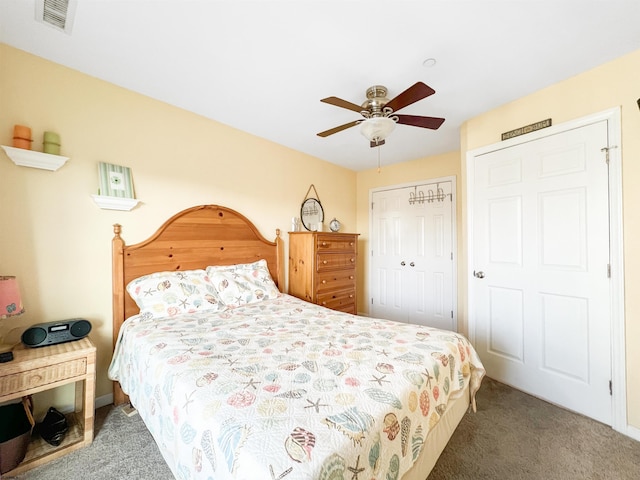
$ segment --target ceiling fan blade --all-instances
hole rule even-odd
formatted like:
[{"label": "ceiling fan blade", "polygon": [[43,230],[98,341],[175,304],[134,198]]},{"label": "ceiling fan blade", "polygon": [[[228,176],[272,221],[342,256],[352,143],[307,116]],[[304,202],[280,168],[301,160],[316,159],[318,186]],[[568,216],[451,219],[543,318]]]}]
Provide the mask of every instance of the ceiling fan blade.
[{"label": "ceiling fan blade", "polygon": [[359,113],[365,110],[363,107],[339,98],[337,97],[328,97],[320,100],[322,102],[327,103],[336,106],[355,111]]},{"label": "ceiling fan blade", "polygon": [[334,128],[318,133],[317,135],[321,137],[326,137],[333,134],[337,133],[341,131],[349,128],[361,123],[362,120],[358,120],[356,121],[350,122]]},{"label": "ceiling fan blade", "polygon": [[397,123],[407,125],[431,129],[435,130],[439,128],[445,120],[444,118],[433,117],[429,117],[410,115],[403,115],[393,115],[398,118]]},{"label": "ceiling fan blade", "polygon": [[397,111],[411,104],[429,96],[435,93],[433,89],[422,82],[418,82],[386,103],[385,108],[391,108],[393,112]]}]

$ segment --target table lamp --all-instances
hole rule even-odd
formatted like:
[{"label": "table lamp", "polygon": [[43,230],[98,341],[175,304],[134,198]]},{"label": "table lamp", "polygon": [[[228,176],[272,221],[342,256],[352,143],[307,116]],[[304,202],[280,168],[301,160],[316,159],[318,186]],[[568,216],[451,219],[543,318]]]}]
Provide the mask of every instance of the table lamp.
[{"label": "table lamp", "polygon": [[[17,280],[15,276],[0,276],[0,319],[4,320],[12,316],[16,316],[24,313],[24,310]],[[12,360],[13,356],[11,351],[14,345],[0,343],[0,362],[4,362]]]}]

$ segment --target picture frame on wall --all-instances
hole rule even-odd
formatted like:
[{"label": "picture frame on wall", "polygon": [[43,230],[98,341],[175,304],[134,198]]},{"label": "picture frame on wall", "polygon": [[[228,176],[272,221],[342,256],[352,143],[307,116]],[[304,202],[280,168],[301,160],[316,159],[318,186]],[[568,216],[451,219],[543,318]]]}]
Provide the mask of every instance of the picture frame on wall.
[{"label": "picture frame on wall", "polygon": [[135,198],[131,170],[129,167],[111,164],[103,162],[99,162],[98,166],[99,176],[99,195],[126,198]]}]

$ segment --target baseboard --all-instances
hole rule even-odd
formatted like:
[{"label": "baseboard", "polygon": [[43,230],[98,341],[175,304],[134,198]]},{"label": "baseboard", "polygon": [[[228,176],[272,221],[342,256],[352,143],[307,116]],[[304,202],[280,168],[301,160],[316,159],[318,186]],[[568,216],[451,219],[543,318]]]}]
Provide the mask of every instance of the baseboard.
[{"label": "baseboard", "polygon": [[[112,393],[105,395],[96,398],[94,404],[96,409],[109,405],[113,403],[113,395]],[[62,413],[67,414],[74,412],[75,408],[73,404],[67,404],[69,405],[64,405],[56,408]]]},{"label": "baseboard", "polygon": [[111,394],[104,395],[96,398],[95,403],[95,408],[97,409],[108,405],[113,404],[113,393],[109,393]]},{"label": "baseboard", "polygon": [[620,432],[625,434],[631,438],[635,440],[640,441],[640,429],[629,425],[627,425],[626,432]]}]

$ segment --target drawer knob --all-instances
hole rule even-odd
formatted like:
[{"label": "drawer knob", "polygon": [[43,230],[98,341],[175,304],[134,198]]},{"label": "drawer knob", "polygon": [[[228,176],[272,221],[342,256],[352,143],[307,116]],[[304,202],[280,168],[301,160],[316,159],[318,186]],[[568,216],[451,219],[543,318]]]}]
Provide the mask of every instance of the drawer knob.
[{"label": "drawer knob", "polygon": [[351,294],[350,293],[349,298],[353,298],[354,296],[355,295]]},{"label": "drawer knob", "polygon": [[350,242],[349,246],[350,244],[350,246],[354,246],[354,242]]},{"label": "drawer knob", "polygon": [[355,258],[351,258],[350,260],[352,263],[355,262]]},{"label": "drawer knob", "polygon": [[326,242],[322,242],[321,245],[321,246],[325,246],[328,244]]},{"label": "drawer knob", "polygon": [[326,301],[323,301],[322,304],[324,307],[326,305]]},{"label": "drawer knob", "polygon": [[349,279],[353,280],[355,278],[353,277],[355,276],[351,275],[350,274]]},{"label": "drawer knob", "polygon": [[327,259],[326,261],[325,259],[322,263],[325,265],[328,263]]},{"label": "drawer knob", "polygon": [[323,281],[320,283],[325,284],[328,282],[326,280],[321,280]]}]

